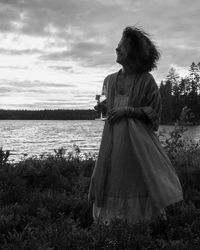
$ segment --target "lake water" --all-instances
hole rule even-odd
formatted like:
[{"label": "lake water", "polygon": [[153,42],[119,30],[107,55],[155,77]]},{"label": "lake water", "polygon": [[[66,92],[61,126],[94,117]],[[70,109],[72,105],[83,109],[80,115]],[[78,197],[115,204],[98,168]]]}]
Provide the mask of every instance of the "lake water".
[{"label": "lake water", "polygon": [[[82,153],[86,152],[97,153],[99,149],[104,122],[95,120],[68,120],[64,121],[58,120],[11,120],[0,120],[0,147],[3,147],[4,150],[10,150],[11,154],[10,159],[12,161],[17,161],[21,159],[26,155],[30,156],[35,155],[40,155],[46,153],[53,153],[55,148],[56,149],[63,147],[68,151],[72,151],[73,145],[78,145]],[[194,126],[188,128],[187,135],[188,137],[199,141],[200,135],[200,126]],[[167,131],[171,130],[174,127],[170,126],[160,126],[160,130],[164,129]]]}]

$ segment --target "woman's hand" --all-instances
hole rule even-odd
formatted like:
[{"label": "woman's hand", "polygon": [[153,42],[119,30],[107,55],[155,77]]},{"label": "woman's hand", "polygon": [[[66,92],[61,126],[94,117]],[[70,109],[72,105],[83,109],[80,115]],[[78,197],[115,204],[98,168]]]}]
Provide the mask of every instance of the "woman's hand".
[{"label": "woman's hand", "polygon": [[99,113],[101,112],[105,115],[107,111],[106,100],[106,98],[103,102],[99,102],[95,107],[94,105],[94,109]]},{"label": "woman's hand", "polygon": [[116,120],[125,116],[126,116],[127,112],[127,107],[118,107],[120,108],[115,108],[111,109],[109,113],[108,114],[108,118],[107,118],[110,123],[112,123],[116,121]]}]

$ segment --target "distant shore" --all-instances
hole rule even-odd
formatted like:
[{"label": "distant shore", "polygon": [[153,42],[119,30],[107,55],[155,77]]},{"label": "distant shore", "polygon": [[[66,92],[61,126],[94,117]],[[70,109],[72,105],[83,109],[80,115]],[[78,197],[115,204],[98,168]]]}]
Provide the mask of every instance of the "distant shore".
[{"label": "distant shore", "polygon": [[0,110],[0,120],[93,120],[97,118],[99,118],[99,114],[94,110],[90,109],[86,110],[82,109],[78,110],[72,110],[58,109],[56,110]]},{"label": "distant shore", "polygon": [[[67,110],[63,109],[49,110],[9,110],[0,109],[0,120],[93,120],[98,119],[100,118],[100,114],[99,114],[93,109],[82,109],[74,110],[76,109]],[[187,122],[182,125],[187,126],[193,126],[200,125],[200,123],[198,122]],[[174,125],[175,121],[171,122],[171,121],[167,122],[166,120],[164,121],[163,122],[161,118],[161,122],[160,125]]]}]

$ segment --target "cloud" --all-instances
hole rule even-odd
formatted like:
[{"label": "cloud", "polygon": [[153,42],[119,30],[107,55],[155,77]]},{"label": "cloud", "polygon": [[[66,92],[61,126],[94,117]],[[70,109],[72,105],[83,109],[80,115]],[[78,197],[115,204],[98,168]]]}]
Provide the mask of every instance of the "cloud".
[{"label": "cloud", "polygon": [[[4,32],[12,31],[13,29],[13,22],[14,22],[20,19],[20,15],[19,11],[16,11],[16,8],[13,6],[9,4],[8,5],[6,1],[2,1],[2,0],[0,2],[0,13],[1,19],[0,26],[0,30]],[[12,1],[8,1],[8,3],[10,2]]]},{"label": "cloud", "polygon": [[52,95],[56,95],[60,96],[57,98],[62,98],[60,97],[64,95],[68,96],[71,90],[75,89],[77,85],[71,84],[50,83],[44,83],[39,81],[27,82],[18,81],[20,82],[14,82],[2,81],[4,82],[0,82],[0,96],[2,96],[6,98],[6,96],[13,96],[13,100],[19,96],[19,94],[21,99],[31,96],[30,97],[36,100],[39,98],[43,98],[43,101],[48,100]]},{"label": "cloud", "polygon": [[0,87],[0,95],[5,95],[5,93],[8,93],[12,91],[12,88],[6,87],[2,86],[4,87]]},{"label": "cloud", "polygon": [[[42,53],[40,58],[48,60],[64,60],[70,58],[79,62],[79,64],[86,67],[101,66],[110,67],[115,61],[114,49],[119,39],[124,26],[137,23],[147,29],[160,43],[159,45],[164,54],[167,52],[163,44],[169,44],[176,36],[181,40],[183,44],[188,41],[199,40],[197,20],[199,19],[199,1],[193,1],[193,4],[188,4],[188,1],[172,0],[163,1],[153,0],[150,3],[144,0],[138,1],[132,1],[128,0],[124,1],[118,0],[109,2],[104,0],[92,1],[85,0],[76,2],[71,0],[66,1],[62,0],[55,1],[51,0],[36,1],[32,0],[26,1],[21,1],[1,1],[4,13],[6,8],[9,10],[7,16],[1,18],[5,23],[22,22],[21,28],[13,26],[13,31],[28,35],[45,37],[52,36],[64,39],[69,49],[57,52]],[[192,45],[189,41],[188,45]]]},{"label": "cloud", "polygon": [[[107,15],[111,9],[110,15],[114,14],[115,7],[105,9],[103,3],[96,1],[83,1],[78,3],[75,1],[65,1],[59,0],[55,2],[51,0],[47,1],[30,1],[1,1],[4,3],[3,8],[9,8],[14,13],[21,13],[13,17],[11,16],[4,21],[7,23],[15,23],[16,27],[10,24],[13,32],[17,32],[23,34],[35,36],[42,36],[47,37],[53,35],[65,39],[67,45],[72,48],[70,50],[56,53],[49,53],[46,57],[52,60],[61,59],[61,60],[67,57],[70,57],[76,60],[80,60],[80,64],[91,65],[89,66],[102,64],[103,60],[106,65],[108,56],[104,60],[100,58],[101,54],[108,54],[109,53],[105,46],[109,47],[107,41],[105,34],[101,35],[101,30],[106,28],[102,24],[103,22],[107,22],[109,17]],[[89,15],[94,20],[94,24],[88,20]],[[21,53],[19,51],[10,51],[10,54],[15,53]],[[23,53],[36,52],[38,51],[21,51]],[[104,44],[100,42],[103,38]],[[4,53],[9,53],[9,51],[4,51]],[[93,56],[93,58],[86,59],[91,56]],[[99,20],[99,25],[96,24]],[[103,18],[106,17],[107,21]]]},{"label": "cloud", "polygon": [[37,88],[41,87],[48,88],[68,88],[66,87],[74,88],[77,86],[73,84],[65,84],[53,82],[48,82],[32,81],[33,82],[27,81],[18,81],[12,82],[14,81],[8,81],[5,79],[0,81],[0,84],[2,84],[13,87],[18,86],[26,88],[33,88],[31,87]]},{"label": "cloud", "polygon": [[[66,0],[0,0],[0,13],[1,17],[0,28],[0,36],[1,40],[0,51],[2,58],[0,67],[4,74],[0,78],[0,87],[10,95],[17,92],[26,95],[33,93],[35,99],[43,98],[40,104],[40,99],[36,107],[52,97],[47,95],[52,92],[61,100],[60,92],[73,100],[82,95],[88,97],[88,102],[78,104],[70,103],[76,107],[91,105],[90,99],[98,85],[97,82],[107,74],[117,69],[115,51],[116,46],[121,36],[123,28],[128,25],[138,25],[151,34],[151,38],[155,41],[162,53],[157,71],[152,72],[159,81],[166,76],[170,67],[175,64],[179,69],[186,69],[194,61],[199,62],[199,41],[200,37],[199,28],[199,22],[200,4],[198,0],[190,2],[186,0],[168,0],[164,1],[156,0],[85,0],[80,1]],[[2,85],[4,76],[10,79],[13,74],[13,81]],[[84,92],[85,88],[89,90],[89,96]],[[48,78],[45,82],[35,80]],[[32,79],[28,83],[23,79]],[[66,85],[61,84],[61,79]],[[67,105],[63,100],[63,105]]]},{"label": "cloud", "polygon": [[22,49],[24,50],[16,49],[8,49],[0,48],[0,54],[9,55],[28,55],[37,54],[44,53],[40,50],[36,49]]},{"label": "cloud", "polygon": [[43,107],[48,108],[46,107],[53,108],[62,108],[72,107],[73,105],[88,109],[88,108],[92,108],[95,104],[95,98],[94,100],[95,92],[92,90],[88,90],[80,91],[77,85],[71,84],[49,83],[48,82],[44,83],[39,81],[27,82],[18,82],[0,81],[0,104],[1,108],[5,108],[6,105],[8,108],[12,108],[12,102],[16,108],[36,108]]},{"label": "cloud", "polygon": [[54,66],[50,65],[52,66],[48,66],[49,68],[59,71],[68,72],[73,73],[74,72],[72,67],[70,66],[58,66],[52,65]]},{"label": "cloud", "polygon": [[0,69],[11,69],[9,70],[14,69],[27,69],[28,67],[14,66],[0,66]]},{"label": "cloud", "polygon": [[106,65],[112,66],[113,62],[112,56],[114,53],[108,48],[110,47],[105,44],[100,42],[101,43],[95,42],[88,42],[84,41],[86,42],[75,42],[71,45],[70,49],[62,51],[57,52],[47,53],[39,58],[43,59],[41,60],[62,61],[71,60],[80,62],[80,65],[87,67],[95,66],[99,65],[100,67],[101,65],[108,66]]}]

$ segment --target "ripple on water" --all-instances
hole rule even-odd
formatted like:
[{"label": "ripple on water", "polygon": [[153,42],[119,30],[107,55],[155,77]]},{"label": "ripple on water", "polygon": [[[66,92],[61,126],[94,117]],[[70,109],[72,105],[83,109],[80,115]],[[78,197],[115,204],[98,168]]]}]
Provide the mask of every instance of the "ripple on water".
[{"label": "ripple on water", "polygon": [[[10,156],[13,160],[17,161],[26,154],[30,155],[40,155],[44,153],[53,153],[55,148],[56,149],[63,147],[70,152],[73,148],[74,143],[81,148],[81,152],[88,152],[97,153],[99,149],[104,123],[101,121],[70,121],[26,121],[16,120],[18,121],[1,120],[0,125],[0,133],[1,137],[0,146],[3,146],[3,150],[11,150],[12,155]],[[196,140],[200,138],[200,126],[193,126],[195,127],[190,127],[186,133],[190,138],[196,139]],[[163,128],[167,131],[172,130],[172,126],[161,126],[161,130]]]}]

